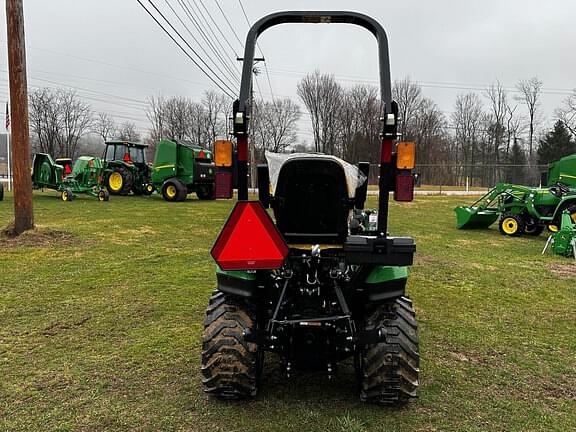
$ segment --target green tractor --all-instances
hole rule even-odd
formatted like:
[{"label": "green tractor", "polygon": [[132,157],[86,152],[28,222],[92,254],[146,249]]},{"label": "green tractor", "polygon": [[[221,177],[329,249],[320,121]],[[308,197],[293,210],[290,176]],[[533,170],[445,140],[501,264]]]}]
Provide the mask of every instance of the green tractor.
[{"label": "green tractor", "polygon": [[107,141],[104,156],[105,166],[104,177],[105,183],[111,194],[118,195],[127,195],[131,192],[135,195],[144,195],[149,196],[154,192],[154,188],[151,182],[151,168],[146,159],[146,150],[148,146],[144,144],[125,141]]},{"label": "green tractor", "polygon": [[576,155],[571,155],[563,158],[549,165],[549,169],[544,182],[547,186],[543,188],[533,188],[525,186],[502,183],[498,184],[470,206],[459,206],[454,209],[457,220],[457,228],[461,229],[478,228],[487,228],[499,219],[499,229],[502,234],[510,236],[519,236],[523,234],[536,236],[541,234],[545,227],[554,232],[559,230],[562,215],[566,210],[576,223]]},{"label": "green tractor", "polygon": [[46,188],[55,190],[60,192],[61,199],[64,201],[72,201],[76,194],[87,194],[91,196],[97,197],[99,201],[109,201],[109,193],[106,188],[102,185],[103,163],[101,159],[96,157],[84,156],[79,157],[74,164],[69,174],[65,174],[65,166],[55,162],[50,155],[42,153],[38,153],[34,155],[32,167],[32,183],[34,189],[42,189]]},{"label": "green tractor", "polygon": [[[202,345],[202,381],[206,393],[225,399],[253,398],[261,388],[265,353],[272,353],[280,358],[284,375],[288,378],[296,371],[317,370],[332,378],[346,359],[354,361],[361,401],[385,405],[403,405],[416,396],[419,383],[418,329],[413,302],[406,295],[406,284],[416,247],[413,238],[390,236],[388,232],[389,194],[393,191],[396,201],[412,201],[414,178],[412,174],[414,155],[401,154],[401,145],[396,145],[399,106],[392,100],[386,33],[379,23],[367,16],[352,12],[301,11],[276,13],[260,19],[250,30],[246,41],[240,95],[233,107],[233,119],[238,151],[238,201],[210,252],[217,263],[216,286],[207,306]],[[350,165],[333,156],[313,154],[291,154],[280,158],[267,154],[268,164],[258,168],[259,201],[249,201],[247,179],[250,100],[255,45],[258,35],[267,28],[284,23],[347,23],[365,27],[376,36],[379,48],[382,113],[381,155],[378,212],[364,212],[369,164]],[[267,211],[268,206],[272,208],[274,221]]]},{"label": "green tractor", "polygon": [[158,142],[156,148],[155,159],[151,181],[155,188],[162,193],[164,199],[171,202],[184,201],[189,193],[195,192],[200,200],[215,200],[215,167],[212,152],[204,148],[196,146],[189,142],[163,139]]}]

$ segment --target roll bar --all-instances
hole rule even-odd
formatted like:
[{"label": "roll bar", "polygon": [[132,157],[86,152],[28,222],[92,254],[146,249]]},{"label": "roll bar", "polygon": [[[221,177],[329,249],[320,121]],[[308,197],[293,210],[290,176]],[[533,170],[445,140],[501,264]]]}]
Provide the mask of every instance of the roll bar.
[{"label": "roll bar", "polygon": [[233,128],[234,134],[237,139],[238,161],[238,200],[248,200],[248,187],[247,172],[249,121],[254,55],[258,37],[267,29],[280,24],[291,23],[340,23],[358,25],[368,30],[376,37],[378,45],[380,89],[383,110],[382,117],[383,124],[380,175],[379,212],[378,230],[380,236],[386,237],[389,194],[392,169],[392,141],[396,138],[398,106],[392,100],[390,71],[387,35],[382,26],[374,19],[361,13],[346,11],[283,11],[270,14],[257,21],[250,29],[246,39],[239,99],[234,102],[233,113]]}]

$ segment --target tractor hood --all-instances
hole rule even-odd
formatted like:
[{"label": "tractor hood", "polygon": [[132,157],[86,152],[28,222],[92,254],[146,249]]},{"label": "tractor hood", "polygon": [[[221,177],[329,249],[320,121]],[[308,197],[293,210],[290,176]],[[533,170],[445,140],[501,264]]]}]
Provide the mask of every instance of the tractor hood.
[{"label": "tractor hood", "polygon": [[300,153],[281,154],[266,151],[265,156],[268,164],[272,194],[276,193],[275,192],[279,174],[282,167],[287,161],[300,158],[307,159],[315,158],[322,159],[329,159],[335,161],[343,167],[345,174],[349,198],[354,198],[356,189],[363,184],[368,178],[362,173],[358,167],[334,156],[322,154]]}]

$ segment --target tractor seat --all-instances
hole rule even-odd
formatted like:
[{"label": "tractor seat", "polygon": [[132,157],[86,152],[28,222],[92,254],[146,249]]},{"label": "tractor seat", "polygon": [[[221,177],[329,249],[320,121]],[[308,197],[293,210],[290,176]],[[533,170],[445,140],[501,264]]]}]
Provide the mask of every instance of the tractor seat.
[{"label": "tractor seat", "polygon": [[288,159],[282,166],[279,173],[272,204],[277,227],[288,243],[319,243],[326,244],[343,243],[348,233],[348,222],[349,214],[353,204],[349,196],[344,168],[332,158],[306,157]]}]

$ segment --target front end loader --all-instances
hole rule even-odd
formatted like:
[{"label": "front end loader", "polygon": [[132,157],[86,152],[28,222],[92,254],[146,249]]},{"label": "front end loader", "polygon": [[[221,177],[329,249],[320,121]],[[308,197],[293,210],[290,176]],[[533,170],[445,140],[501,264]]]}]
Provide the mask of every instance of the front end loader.
[{"label": "front end loader", "polygon": [[[286,378],[298,371],[321,370],[331,378],[346,359],[353,360],[362,401],[386,405],[403,405],[416,396],[419,383],[419,338],[414,306],[406,294],[406,284],[416,247],[413,238],[390,236],[388,232],[389,193],[393,191],[396,201],[411,201],[413,197],[414,146],[410,143],[397,143],[398,106],[391,98],[387,36],[380,24],[368,16],[351,12],[277,12],[259,20],[250,30],[246,41],[240,95],[233,107],[233,121],[238,153],[238,201],[210,252],[217,263],[216,286],[207,306],[202,345],[202,382],[206,393],[225,399],[242,399],[256,396],[260,387],[266,352],[280,356]],[[382,108],[381,156],[378,211],[364,211],[369,163],[353,166],[333,156],[315,154],[267,155],[268,164],[258,168],[258,200],[249,200],[247,174],[251,80],[256,40],[264,30],[281,23],[343,23],[359,25],[373,33],[378,41]],[[266,211],[272,209],[274,220]]]}]

